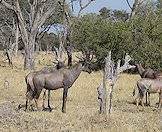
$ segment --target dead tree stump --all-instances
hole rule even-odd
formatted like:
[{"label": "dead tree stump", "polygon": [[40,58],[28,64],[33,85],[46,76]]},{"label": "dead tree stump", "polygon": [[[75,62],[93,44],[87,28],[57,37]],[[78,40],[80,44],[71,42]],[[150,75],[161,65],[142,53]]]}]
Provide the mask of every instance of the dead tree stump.
[{"label": "dead tree stump", "polygon": [[107,95],[106,82],[108,82],[109,88],[109,104],[108,113],[111,113],[112,107],[112,102],[113,96],[114,86],[118,78],[118,75],[124,71],[128,69],[135,68],[135,66],[131,66],[129,63],[131,59],[131,58],[127,53],[125,57],[125,58],[124,62],[125,61],[124,65],[121,66],[121,60],[118,60],[117,65],[117,67],[115,67],[115,65],[113,61],[111,59],[111,51],[110,51],[108,56],[105,59],[105,67],[103,71],[103,80],[100,84],[100,85],[97,89],[98,94],[98,98],[100,107],[99,113],[101,113],[106,114],[107,112],[107,104],[108,100],[107,99]]}]

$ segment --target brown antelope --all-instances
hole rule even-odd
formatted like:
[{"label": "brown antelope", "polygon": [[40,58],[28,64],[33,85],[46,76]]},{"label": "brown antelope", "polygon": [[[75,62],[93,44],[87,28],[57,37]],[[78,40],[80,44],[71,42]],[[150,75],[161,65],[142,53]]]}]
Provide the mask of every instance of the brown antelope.
[{"label": "brown antelope", "polygon": [[136,104],[138,108],[139,100],[141,100],[141,103],[144,108],[143,100],[144,96],[147,91],[150,93],[159,93],[159,108],[161,108],[162,100],[162,81],[161,81],[157,79],[147,79],[145,78],[141,79],[137,81],[138,95],[136,99]]},{"label": "brown antelope", "polygon": [[141,78],[145,78],[156,79],[157,77],[157,75],[154,70],[150,68],[144,69],[142,65],[140,64],[135,64],[139,74],[141,77]]},{"label": "brown antelope", "polygon": [[[62,68],[64,69],[57,70],[49,73],[39,73],[34,75],[33,78],[33,91],[30,91],[29,94],[30,97],[27,97],[27,100],[31,100],[34,99],[36,103],[37,108],[38,110],[38,100],[41,92],[43,88],[47,90],[56,90],[62,88],[63,88],[63,97],[62,112],[66,113],[66,103],[68,90],[73,84],[79,76],[82,71],[84,71],[90,73],[91,73],[91,71],[90,64],[84,60],[79,62],[74,66],[72,68],[66,69]],[[26,105],[26,110],[27,108],[27,103]]]},{"label": "brown antelope", "polygon": [[[34,90],[33,78],[36,74],[47,73],[53,72],[62,68],[66,66],[64,66],[65,61],[65,59],[62,63],[62,61],[58,61],[56,66],[54,67],[45,67],[39,71],[32,72],[28,74],[25,78],[26,83],[27,85],[26,100],[26,108],[27,110],[27,106],[28,100],[30,105],[30,101],[33,97],[33,95],[35,88]],[[42,106],[44,110],[45,108],[44,102],[45,100],[46,95],[46,91],[45,89],[43,96],[43,102]],[[50,103],[49,105],[50,100],[49,102],[50,98],[50,90],[48,90],[48,107],[51,111]]]},{"label": "brown antelope", "polygon": [[[141,77],[142,78],[156,79],[159,78],[157,79],[162,79],[159,74],[157,74],[154,70],[150,68],[144,69],[142,65],[139,63],[140,64],[135,64],[139,74]],[[150,100],[150,96],[149,92],[146,92],[146,105],[151,105],[149,104]],[[135,92],[135,88],[133,92],[134,94]]]}]

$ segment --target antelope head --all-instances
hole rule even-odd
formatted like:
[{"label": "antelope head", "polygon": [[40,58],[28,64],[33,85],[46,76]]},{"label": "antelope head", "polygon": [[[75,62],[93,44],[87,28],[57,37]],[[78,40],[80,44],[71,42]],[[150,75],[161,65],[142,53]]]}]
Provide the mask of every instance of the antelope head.
[{"label": "antelope head", "polygon": [[93,58],[93,54],[91,55],[90,56],[88,60],[87,58],[84,54],[82,57],[75,56],[79,59],[79,63],[81,63],[83,68],[82,67],[82,71],[87,72],[90,74],[92,71],[92,64],[91,63]]}]

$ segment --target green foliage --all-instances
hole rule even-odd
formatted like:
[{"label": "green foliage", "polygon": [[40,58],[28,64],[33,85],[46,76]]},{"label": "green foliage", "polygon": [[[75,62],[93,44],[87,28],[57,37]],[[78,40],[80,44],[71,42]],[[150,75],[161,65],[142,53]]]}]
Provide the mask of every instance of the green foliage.
[{"label": "green foliage", "polygon": [[103,13],[107,13],[106,14],[110,11],[103,9],[100,15],[94,14],[87,14],[77,21],[73,27],[73,32],[72,39],[76,49],[80,51],[85,52],[88,50],[92,50],[96,57],[96,61],[98,68],[102,67],[103,60],[111,49],[114,61],[124,58],[125,53],[129,53],[136,62],[140,62],[150,67],[155,68],[162,69],[162,45],[161,41],[162,27],[162,21],[159,13],[150,7],[149,7],[144,9],[142,8],[145,12],[139,13],[133,18],[130,20],[125,21],[125,13],[117,11],[110,17],[119,17],[115,21],[111,19],[102,19],[107,16]]},{"label": "green foliage", "polygon": [[97,58],[97,62],[99,66],[101,66],[101,62],[103,62],[104,57],[107,55],[110,50],[111,50],[114,56],[113,57],[115,61],[119,58],[121,58],[124,56],[125,52],[126,46],[123,46],[124,43],[130,43],[126,42],[130,39],[127,40],[129,32],[128,28],[127,23],[122,22],[122,21],[117,23],[113,23],[110,21],[104,20],[96,15],[95,14],[92,14],[82,17],[82,19],[75,24],[73,38],[73,42],[78,50],[80,50],[83,52],[87,50],[88,49],[94,51],[95,54]]},{"label": "green foliage", "polygon": [[105,19],[111,16],[111,12],[110,11],[112,10],[110,10],[105,7],[103,7],[99,12],[101,17]]}]

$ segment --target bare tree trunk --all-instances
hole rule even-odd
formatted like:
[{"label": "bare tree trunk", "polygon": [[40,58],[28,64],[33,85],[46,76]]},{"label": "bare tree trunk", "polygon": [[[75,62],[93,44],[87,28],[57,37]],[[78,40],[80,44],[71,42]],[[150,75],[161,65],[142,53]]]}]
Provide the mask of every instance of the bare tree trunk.
[{"label": "bare tree trunk", "polygon": [[102,103],[100,105],[100,112],[98,113],[105,114],[106,114],[106,109],[107,107],[106,106],[107,102],[106,104],[107,100],[106,87],[106,81],[105,70],[104,72],[103,81],[102,94],[103,94],[102,97]]},{"label": "bare tree trunk", "polygon": [[63,2],[63,7],[62,5],[63,9],[63,14],[64,12],[63,16],[63,20],[64,30],[63,42],[64,46],[66,43],[66,50],[68,58],[68,66],[72,66],[72,45],[70,41],[71,31],[70,27],[71,29],[71,21],[69,17],[68,15],[67,17],[68,11],[66,11],[65,0]]},{"label": "bare tree trunk", "polygon": [[40,48],[39,41],[38,41],[36,42],[35,43],[35,51],[38,55],[39,54]]},{"label": "bare tree trunk", "polygon": [[6,54],[8,62],[10,67],[13,68],[12,57],[10,52],[8,51],[10,50],[6,50]]},{"label": "bare tree trunk", "polygon": [[31,48],[25,48],[25,54],[24,67],[25,71],[27,69],[34,69],[34,50]]},{"label": "bare tree trunk", "polygon": [[112,108],[112,103],[113,93],[114,85],[112,85],[110,89],[109,98],[109,111],[108,109],[110,115]]},{"label": "bare tree trunk", "polygon": [[67,50],[66,48],[68,59],[68,66],[72,66],[72,46],[68,45],[70,46],[67,46]]},{"label": "bare tree trunk", "polygon": [[35,40],[34,35],[30,35],[29,42],[26,44],[25,49],[25,56],[24,65],[24,69],[34,69],[35,56],[34,55],[35,44]]},{"label": "bare tree trunk", "polygon": [[16,57],[18,52],[18,47],[19,35],[19,29],[18,24],[16,24],[16,28],[15,37],[15,48],[14,50],[15,52]]},{"label": "bare tree trunk", "polygon": [[118,78],[118,75],[124,71],[128,69],[135,68],[135,66],[131,66],[129,63],[131,59],[131,58],[127,53],[125,57],[125,61],[124,65],[121,66],[120,63],[121,65],[121,60],[118,60],[117,65],[117,67],[113,67],[115,66],[113,61],[111,59],[111,51],[110,51],[108,56],[105,59],[105,65],[103,78],[103,82],[102,86],[100,83],[100,85],[97,89],[98,93],[98,97],[100,104],[100,113],[107,114],[106,101],[107,103],[107,92],[105,82],[108,81],[109,81],[109,86],[111,86],[109,96],[109,107],[108,111],[110,115],[112,108],[112,104],[113,94],[114,86]]},{"label": "bare tree trunk", "polygon": [[138,5],[138,0],[134,0],[134,1],[132,9],[130,16],[130,19],[133,18],[136,12]]}]

